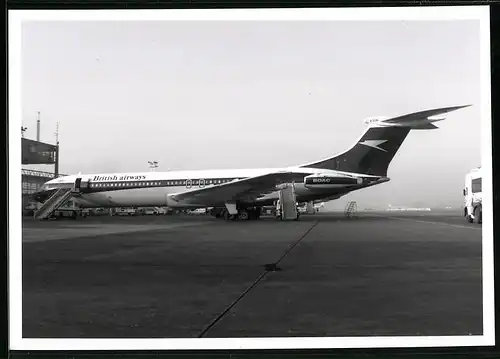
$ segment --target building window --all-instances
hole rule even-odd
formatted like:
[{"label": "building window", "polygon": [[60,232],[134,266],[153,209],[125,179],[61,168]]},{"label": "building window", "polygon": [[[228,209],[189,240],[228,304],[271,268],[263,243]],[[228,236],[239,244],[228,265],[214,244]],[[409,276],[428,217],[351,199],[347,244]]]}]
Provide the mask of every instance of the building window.
[{"label": "building window", "polygon": [[482,178],[477,178],[472,180],[472,186],[471,184],[472,193],[478,193],[482,192]]}]

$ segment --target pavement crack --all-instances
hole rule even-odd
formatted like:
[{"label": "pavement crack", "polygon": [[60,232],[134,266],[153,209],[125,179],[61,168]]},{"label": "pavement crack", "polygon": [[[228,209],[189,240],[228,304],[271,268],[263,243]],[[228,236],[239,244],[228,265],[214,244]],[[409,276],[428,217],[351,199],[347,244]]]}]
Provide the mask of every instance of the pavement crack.
[{"label": "pavement crack", "polygon": [[288,249],[276,262],[266,266],[266,270],[262,272],[252,284],[241,294],[222,312],[203,329],[197,337],[201,338],[212,328],[241,300],[263,279],[264,279],[269,272],[274,270],[269,270],[269,267],[277,268],[278,263],[281,261],[311,232],[314,227],[316,227],[319,221],[315,221],[311,227],[296,241],[291,245]]},{"label": "pavement crack", "polygon": [[292,251],[295,246],[299,244],[312,230],[313,229],[318,225],[319,221],[315,221],[311,227],[291,246],[290,247],[282,256],[282,257],[277,260],[274,264],[277,265]]}]

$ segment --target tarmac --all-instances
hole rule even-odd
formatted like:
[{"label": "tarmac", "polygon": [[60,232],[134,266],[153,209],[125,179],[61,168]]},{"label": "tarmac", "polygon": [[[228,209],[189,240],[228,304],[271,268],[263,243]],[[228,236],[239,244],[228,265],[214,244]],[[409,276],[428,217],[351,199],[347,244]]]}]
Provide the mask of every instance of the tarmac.
[{"label": "tarmac", "polygon": [[351,336],[482,335],[482,233],[480,225],[467,223],[459,212],[380,212],[358,214],[357,218],[345,218],[342,213],[320,213],[302,216],[300,221],[278,221],[264,218],[259,221],[226,221],[202,215],[190,216],[92,217],[75,220],[45,221],[23,220],[23,338],[125,338]]}]

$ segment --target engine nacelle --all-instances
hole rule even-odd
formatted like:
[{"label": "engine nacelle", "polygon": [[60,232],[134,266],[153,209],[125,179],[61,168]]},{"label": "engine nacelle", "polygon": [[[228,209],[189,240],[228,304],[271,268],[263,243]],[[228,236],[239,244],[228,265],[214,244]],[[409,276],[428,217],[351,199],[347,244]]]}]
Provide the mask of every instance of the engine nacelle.
[{"label": "engine nacelle", "polygon": [[339,176],[317,175],[311,175],[304,178],[304,186],[308,188],[315,189],[339,188],[347,186],[356,185],[362,184],[362,178],[359,178],[347,176]]}]

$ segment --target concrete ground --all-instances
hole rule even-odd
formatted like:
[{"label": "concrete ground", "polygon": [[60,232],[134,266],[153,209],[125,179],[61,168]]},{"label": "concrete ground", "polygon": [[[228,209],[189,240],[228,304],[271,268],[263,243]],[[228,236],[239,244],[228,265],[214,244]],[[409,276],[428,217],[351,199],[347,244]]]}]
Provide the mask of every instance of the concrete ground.
[{"label": "concrete ground", "polygon": [[317,214],[302,217],[300,221],[282,222],[271,219],[241,222],[227,222],[204,216],[114,217],[90,217],[85,219],[38,222],[28,219],[23,222],[23,336],[29,338],[103,338],[334,336],[455,335],[482,334],[481,226],[466,223],[459,213],[393,213],[361,213],[358,218],[346,219],[340,214]]}]

